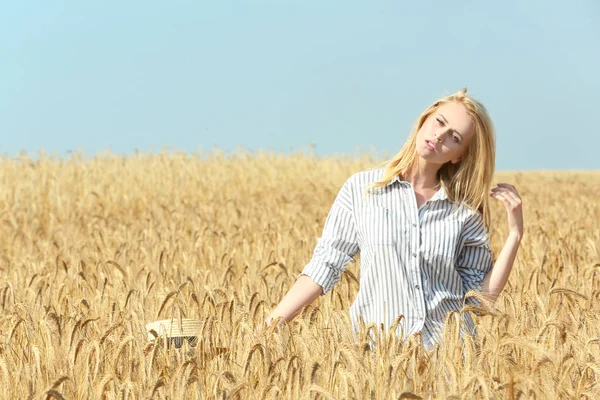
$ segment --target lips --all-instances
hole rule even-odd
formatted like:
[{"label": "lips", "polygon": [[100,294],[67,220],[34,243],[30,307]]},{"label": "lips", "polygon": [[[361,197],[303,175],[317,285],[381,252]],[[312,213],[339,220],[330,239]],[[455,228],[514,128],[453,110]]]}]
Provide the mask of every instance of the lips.
[{"label": "lips", "polygon": [[426,142],[426,147],[431,150],[434,151],[435,151],[435,146],[428,140],[424,141]]}]

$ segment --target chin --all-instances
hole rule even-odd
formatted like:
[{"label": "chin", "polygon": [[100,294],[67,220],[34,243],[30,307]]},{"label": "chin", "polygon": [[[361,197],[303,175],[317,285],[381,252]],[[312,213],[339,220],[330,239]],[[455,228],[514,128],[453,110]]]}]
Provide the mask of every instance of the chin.
[{"label": "chin", "polygon": [[439,160],[439,158],[434,155],[433,155],[426,153],[424,154],[418,151],[417,150],[417,154],[420,159],[426,161],[427,163],[443,165],[445,163],[444,162]]},{"label": "chin", "polygon": [[416,152],[419,157],[428,161],[429,161],[433,162],[435,159],[437,155],[438,154],[432,154],[429,150],[425,149],[426,150],[417,150]]}]

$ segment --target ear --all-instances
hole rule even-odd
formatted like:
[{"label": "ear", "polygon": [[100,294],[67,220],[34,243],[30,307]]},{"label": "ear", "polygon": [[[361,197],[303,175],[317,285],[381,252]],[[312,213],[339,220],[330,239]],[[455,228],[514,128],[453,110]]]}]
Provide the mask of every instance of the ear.
[{"label": "ear", "polygon": [[452,164],[456,164],[461,161],[461,157],[459,155],[459,157],[451,161]]}]

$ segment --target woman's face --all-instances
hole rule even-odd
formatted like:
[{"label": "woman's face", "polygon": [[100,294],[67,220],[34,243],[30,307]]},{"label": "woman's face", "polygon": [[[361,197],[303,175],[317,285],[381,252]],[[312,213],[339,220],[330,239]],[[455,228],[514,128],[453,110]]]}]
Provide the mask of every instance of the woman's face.
[{"label": "woman's face", "polygon": [[442,165],[449,161],[453,163],[459,162],[463,153],[474,135],[474,124],[466,108],[460,102],[450,102],[441,105],[429,116],[418,131],[417,136],[416,150],[419,156],[430,162]]}]

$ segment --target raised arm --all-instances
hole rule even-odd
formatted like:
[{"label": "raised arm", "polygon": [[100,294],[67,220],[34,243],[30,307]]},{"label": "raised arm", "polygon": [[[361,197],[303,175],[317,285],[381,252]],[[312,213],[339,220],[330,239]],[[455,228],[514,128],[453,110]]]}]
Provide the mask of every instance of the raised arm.
[{"label": "raised arm", "polygon": [[483,294],[487,296],[490,300],[495,301],[503,289],[508,279],[513,266],[524,231],[523,215],[522,208],[522,200],[516,189],[513,185],[506,183],[499,183],[496,188],[493,188],[490,196],[502,202],[507,212],[508,227],[509,233],[507,240],[495,262],[493,269],[487,273],[483,281]]},{"label": "raised arm", "polygon": [[486,296],[490,301],[495,301],[503,289],[507,281],[512,270],[513,264],[520,244],[521,238],[517,233],[510,233],[500,253],[495,262],[494,266],[485,276],[482,283],[482,294]]},{"label": "raised arm", "polygon": [[[494,190],[493,196],[504,201],[507,210],[509,227],[509,235],[499,255],[494,262],[488,232],[480,214],[476,213],[467,221],[463,230],[463,239],[465,244],[457,261],[456,268],[462,279],[465,292],[471,289],[479,291],[491,302],[495,302],[507,283],[518,251],[523,234],[523,222],[521,206],[521,201],[512,185],[499,184],[499,188]],[[471,298],[467,301],[479,305],[479,302]]]}]

